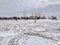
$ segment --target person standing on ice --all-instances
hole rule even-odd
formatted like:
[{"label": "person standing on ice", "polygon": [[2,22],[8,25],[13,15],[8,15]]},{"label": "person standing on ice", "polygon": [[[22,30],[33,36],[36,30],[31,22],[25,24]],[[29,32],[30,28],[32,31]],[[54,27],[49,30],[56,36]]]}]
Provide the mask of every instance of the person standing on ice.
[{"label": "person standing on ice", "polygon": [[36,23],[36,19],[34,22]]},{"label": "person standing on ice", "polygon": [[34,19],[35,18],[34,22],[36,23],[37,17],[35,13]]}]

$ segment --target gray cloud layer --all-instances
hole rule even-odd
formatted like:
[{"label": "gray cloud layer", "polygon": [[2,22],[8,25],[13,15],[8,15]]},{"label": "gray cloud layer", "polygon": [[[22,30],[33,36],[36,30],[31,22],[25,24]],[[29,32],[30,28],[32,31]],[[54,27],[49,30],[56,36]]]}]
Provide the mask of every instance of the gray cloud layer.
[{"label": "gray cloud layer", "polygon": [[15,1],[11,0],[0,0],[0,13],[9,13],[13,12],[17,10],[16,8],[16,4]]},{"label": "gray cloud layer", "polygon": [[60,4],[60,0],[17,0],[17,6],[18,10],[24,10],[33,8],[37,8],[44,7],[51,4]]},{"label": "gray cloud layer", "polygon": [[8,14],[6,15],[11,14],[13,14],[11,15],[16,14],[17,11],[23,11],[36,8],[47,7],[45,6],[51,5],[60,4],[60,0],[0,0],[0,14]]},{"label": "gray cloud layer", "polygon": [[1,11],[0,12],[12,12],[20,10],[22,10],[20,11],[33,8],[37,8],[44,7],[50,4],[59,4],[60,2],[60,0],[0,0],[0,9]]}]

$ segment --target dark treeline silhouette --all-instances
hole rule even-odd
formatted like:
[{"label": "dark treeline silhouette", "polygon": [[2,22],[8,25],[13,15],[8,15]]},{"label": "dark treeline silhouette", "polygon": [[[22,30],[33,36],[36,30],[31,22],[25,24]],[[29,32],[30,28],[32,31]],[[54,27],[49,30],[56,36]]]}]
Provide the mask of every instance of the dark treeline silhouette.
[{"label": "dark treeline silhouette", "polygon": [[55,16],[50,16],[52,17],[48,17],[48,19],[53,20],[57,20],[57,17]]},{"label": "dark treeline silhouette", "polygon": [[32,16],[34,15],[28,17],[28,16],[23,17],[25,16],[19,17],[14,16],[12,17],[0,17],[0,20],[22,20],[20,19],[26,20],[30,20],[30,19],[34,20],[45,19],[57,20],[57,17],[53,16],[47,18],[46,16]]}]

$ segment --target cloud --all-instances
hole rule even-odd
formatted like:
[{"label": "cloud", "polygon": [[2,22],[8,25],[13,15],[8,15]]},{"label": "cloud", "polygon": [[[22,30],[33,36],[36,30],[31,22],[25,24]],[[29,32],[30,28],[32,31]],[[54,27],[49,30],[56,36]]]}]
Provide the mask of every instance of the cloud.
[{"label": "cloud", "polygon": [[51,4],[52,5],[56,4],[60,4],[60,0],[0,0],[0,13],[14,13],[18,11],[23,11],[31,9],[38,8],[45,7]]},{"label": "cloud", "polygon": [[60,0],[49,0],[47,1],[51,4],[60,4]]},{"label": "cloud", "polygon": [[60,4],[60,0],[17,0],[17,4],[16,2],[17,6],[17,10],[21,10],[22,11],[30,9],[37,8],[45,7],[49,5]]},{"label": "cloud", "polygon": [[0,13],[11,13],[16,11],[17,9],[16,10],[16,5],[15,1],[11,0],[0,0]]},{"label": "cloud", "polygon": [[17,6],[18,10],[21,9],[19,10],[23,10],[35,8],[45,7],[47,5],[47,1],[49,0],[17,0]]}]

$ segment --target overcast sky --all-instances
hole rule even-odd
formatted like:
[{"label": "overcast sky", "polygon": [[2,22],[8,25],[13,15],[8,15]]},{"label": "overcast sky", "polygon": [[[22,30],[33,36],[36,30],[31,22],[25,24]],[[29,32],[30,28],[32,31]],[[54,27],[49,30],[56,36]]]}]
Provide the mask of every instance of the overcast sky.
[{"label": "overcast sky", "polygon": [[60,4],[60,0],[0,0],[0,16],[4,16],[8,15],[6,16],[12,15],[16,15],[18,11],[19,12],[22,12],[23,11],[35,9],[44,8],[48,6],[49,5],[54,5],[58,4],[56,5]]},{"label": "overcast sky", "polygon": [[51,5],[60,4],[60,0],[18,0],[16,1],[17,9],[18,11],[22,11],[31,9],[36,8],[47,7],[45,6]]}]

